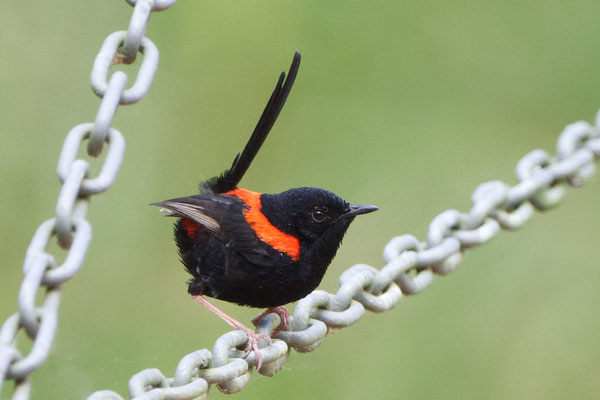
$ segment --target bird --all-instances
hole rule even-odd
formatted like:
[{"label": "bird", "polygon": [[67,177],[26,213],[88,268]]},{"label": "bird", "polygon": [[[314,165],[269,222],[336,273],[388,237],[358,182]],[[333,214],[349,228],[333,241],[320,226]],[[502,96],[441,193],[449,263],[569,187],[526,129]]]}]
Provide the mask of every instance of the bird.
[{"label": "bird", "polygon": [[240,305],[267,309],[252,320],[255,325],[270,312],[280,315],[280,325],[272,332],[273,338],[290,325],[289,313],[284,305],[302,299],[318,286],[336,253],[349,226],[356,216],[372,212],[379,208],[369,204],[352,205],[334,193],[320,188],[306,187],[293,188],[277,194],[267,194],[240,188],[238,185],[263,144],[284,105],[298,73],[301,56],[296,50],[287,76],[282,72],[258,122],[242,152],[237,154],[231,166],[221,174],[199,184],[199,194],[154,203],[170,216],[178,218],[174,226],[175,239],[181,261],[191,276],[188,286],[188,293],[234,328],[243,331],[248,337],[244,358],[254,351],[258,372],[262,362],[258,348],[258,338],[271,343],[271,336],[257,333],[223,312],[204,297],[208,297]]}]

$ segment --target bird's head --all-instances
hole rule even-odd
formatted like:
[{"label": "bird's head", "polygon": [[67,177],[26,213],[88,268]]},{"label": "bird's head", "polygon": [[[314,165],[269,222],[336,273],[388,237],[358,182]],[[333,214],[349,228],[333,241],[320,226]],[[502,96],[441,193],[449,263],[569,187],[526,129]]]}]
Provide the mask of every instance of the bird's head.
[{"label": "bird's head", "polygon": [[326,267],[333,259],[347,229],[356,216],[372,212],[378,209],[375,205],[352,205],[333,193],[323,189],[304,187],[287,190],[279,194],[263,194],[261,198],[262,206],[262,211],[269,221],[283,232],[295,236],[300,241],[301,249],[308,261]]}]

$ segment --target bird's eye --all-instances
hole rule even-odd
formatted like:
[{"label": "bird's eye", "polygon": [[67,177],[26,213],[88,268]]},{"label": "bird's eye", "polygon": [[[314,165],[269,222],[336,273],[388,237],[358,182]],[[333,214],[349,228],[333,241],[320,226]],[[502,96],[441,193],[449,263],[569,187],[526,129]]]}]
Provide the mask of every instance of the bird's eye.
[{"label": "bird's eye", "polygon": [[315,222],[320,222],[324,221],[326,216],[324,212],[318,209],[312,211],[312,217]]}]

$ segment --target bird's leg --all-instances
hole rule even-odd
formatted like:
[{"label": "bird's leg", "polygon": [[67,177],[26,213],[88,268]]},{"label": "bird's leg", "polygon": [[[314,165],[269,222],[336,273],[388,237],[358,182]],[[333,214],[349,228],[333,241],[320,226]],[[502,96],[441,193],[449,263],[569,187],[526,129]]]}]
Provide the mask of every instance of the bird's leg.
[{"label": "bird's leg", "polygon": [[290,323],[290,315],[288,310],[283,306],[278,306],[276,307],[272,307],[268,308],[264,311],[255,317],[251,322],[256,326],[257,326],[260,321],[267,315],[271,313],[275,313],[279,316],[281,321],[278,327],[272,332],[272,337],[276,337],[280,332],[285,330],[289,327]]},{"label": "bird's leg", "polygon": [[245,352],[242,358],[246,358],[254,350],[257,367],[257,372],[262,367],[262,360],[258,345],[258,339],[264,339],[271,345],[272,342],[271,337],[265,334],[259,334],[228,315],[224,312],[209,302],[201,295],[192,295],[192,298],[203,305],[235,329],[244,332],[248,339]]}]

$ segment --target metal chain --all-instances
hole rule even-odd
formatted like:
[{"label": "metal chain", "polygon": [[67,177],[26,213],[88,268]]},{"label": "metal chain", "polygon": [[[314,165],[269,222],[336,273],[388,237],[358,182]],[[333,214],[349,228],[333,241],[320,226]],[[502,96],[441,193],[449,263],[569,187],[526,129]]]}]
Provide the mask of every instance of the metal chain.
[{"label": "metal chain", "polygon": [[[535,150],[524,156],[516,165],[517,184],[512,187],[500,181],[492,181],[480,185],[472,195],[473,206],[468,214],[449,209],[435,217],[429,226],[427,239],[424,243],[409,234],[393,238],[384,248],[383,255],[386,265],[380,270],[365,264],[354,265],[339,277],[340,288],[334,295],[318,289],[297,303],[289,330],[280,333],[270,347],[261,347],[262,365],[259,374],[271,376],[283,368],[292,347],[299,352],[310,352],[317,348],[332,329],[344,328],[357,322],[366,311],[381,312],[391,309],[405,296],[419,293],[432,282],[434,275],[444,275],[454,270],[462,259],[464,251],[489,241],[499,233],[500,229],[513,230],[519,229],[533,216],[534,210],[547,210],[559,204],[565,193],[564,182],[573,187],[581,186],[595,171],[594,161],[600,160],[600,111],[593,126],[586,122],[577,122],[566,127],[557,141],[557,154],[553,157],[541,150]],[[237,349],[240,345],[244,348],[247,336],[239,331],[231,331],[221,336],[214,345],[212,354],[207,349],[198,350],[183,357],[177,367],[173,378],[167,378],[157,369],[147,369],[133,376],[129,382],[129,397],[136,400],[163,399],[206,399],[210,385],[214,384],[224,393],[238,392],[246,385],[256,364],[254,353],[242,360],[244,352]],[[257,332],[270,334],[279,323],[279,316],[271,314],[257,326]],[[121,396],[111,391],[99,391],[91,395],[87,400],[123,400]]]},{"label": "metal chain", "polygon": [[[128,31],[114,32],[107,37],[94,62],[91,77],[92,90],[102,99],[94,122],[78,125],[67,134],[58,162],[58,175],[62,185],[57,201],[55,217],[42,223],[35,233],[27,250],[23,266],[24,276],[18,296],[18,311],[6,320],[0,330],[0,393],[4,382],[14,381],[13,399],[28,399],[31,387],[29,377],[47,358],[56,334],[62,284],[72,278],[82,266],[91,238],[91,227],[85,217],[91,196],[105,191],[113,184],[122,161],[125,147],[125,142],[121,133],[112,127],[112,121],[119,105],[136,103],[147,94],[158,65],[158,52],[155,45],[144,35],[151,12],[167,9],[177,0],[127,0],[134,8]],[[109,145],[101,171],[97,177],[89,177],[89,162],[77,158],[78,149],[87,138],[87,154],[95,158],[101,154],[105,143]],[[116,63],[131,64],[139,51],[143,57],[135,82],[131,88],[126,89],[127,75],[122,72],[116,72],[109,77],[110,66]],[[45,250],[55,235],[61,247],[67,251],[65,260],[61,265],[57,265],[53,256]],[[22,329],[33,342],[31,349],[24,357],[17,347],[17,337]],[[35,304],[36,295],[45,289],[41,306]]]}]

